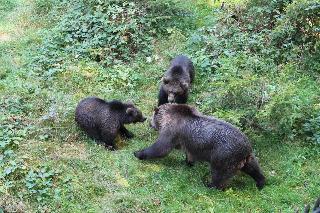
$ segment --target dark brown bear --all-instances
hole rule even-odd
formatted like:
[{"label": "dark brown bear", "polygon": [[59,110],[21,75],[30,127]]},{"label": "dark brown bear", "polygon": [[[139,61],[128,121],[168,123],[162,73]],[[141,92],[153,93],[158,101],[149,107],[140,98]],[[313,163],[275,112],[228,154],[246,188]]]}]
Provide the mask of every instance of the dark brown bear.
[{"label": "dark brown bear", "polygon": [[[313,210],[312,209],[311,213],[320,213],[320,196],[316,201],[314,205]],[[309,213],[310,211],[310,205],[306,205],[308,206],[305,206],[304,213]],[[295,211],[298,213],[299,211],[300,210]]]},{"label": "dark brown bear", "polygon": [[177,145],[181,145],[181,149],[185,151],[187,158],[187,164],[192,165],[196,160],[209,162],[211,167],[212,176],[212,180],[208,187],[214,187],[218,189],[224,189],[228,180],[239,170],[240,170],[251,176],[256,182],[256,186],[261,190],[265,184],[265,178],[253,153],[252,148],[246,136],[238,129],[232,125],[224,121],[211,117],[203,115],[194,108],[183,104],[165,104],[157,108],[154,113],[151,123],[152,126],[159,131],[159,136],[156,142],[149,147],[134,153],[135,156],[141,160],[164,157]]},{"label": "dark brown bear", "polygon": [[108,102],[96,97],[89,97],[82,100],[78,105],[76,109],[75,116],[75,120],[78,124],[89,136],[97,141],[97,143],[102,144],[107,148],[112,150],[116,149],[115,140],[116,136],[120,133],[123,137],[132,138],[133,134],[127,130],[124,126],[124,124],[134,123],[139,122],[143,122],[147,119],[142,115],[141,111],[136,108],[133,103],[123,103],[119,101],[115,100]]},{"label": "dark brown bear", "polygon": [[162,79],[162,83],[161,83],[159,95],[158,106],[167,103],[178,103],[182,104],[187,102],[189,90],[192,82],[194,78],[194,69],[192,61],[188,57],[181,55],[179,55],[172,60],[169,68]]}]

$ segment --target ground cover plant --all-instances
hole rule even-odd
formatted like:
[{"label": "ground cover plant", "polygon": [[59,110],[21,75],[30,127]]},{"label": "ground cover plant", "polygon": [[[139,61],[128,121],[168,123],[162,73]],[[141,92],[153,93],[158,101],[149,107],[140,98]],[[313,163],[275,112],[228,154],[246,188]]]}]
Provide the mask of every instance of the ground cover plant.
[{"label": "ground cover plant", "polygon": [[[95,0],[3,0],[0,5],[0,212],[206,212],[292,212],[314,202],[320,194],[319,176],[320,110],[319,22],[320,4],[315,0],[276,0],[272,1],[252,0],[227,0],[222,7],[220,1],[145,0],[141,1]],[[119,151],[109,151],[97,145],[78,128],[74,121],[74,111],[78,102],[85,97],[94,95],[107,99],[133,100],[143,113],[150,116],[157,101],[160,80],[171,59],[182,52],[193,60],[197,74],[190,93],[188,102],[200,111],[229,121],[243,130],[249,137],[267,179],[267,184],[262,191],[258,191],[249,176],[237,175],[225,192],[207,189],[200,181],[209,176],[207,165],[199,162],[192,168],[186,167],[183,154],[176,150],[164,159],[147,162],[139,162],[132,153],[155,142],[157,135],[146,123],[128,126],[129,130],[137,136],[130,141],[118,138]]]}]

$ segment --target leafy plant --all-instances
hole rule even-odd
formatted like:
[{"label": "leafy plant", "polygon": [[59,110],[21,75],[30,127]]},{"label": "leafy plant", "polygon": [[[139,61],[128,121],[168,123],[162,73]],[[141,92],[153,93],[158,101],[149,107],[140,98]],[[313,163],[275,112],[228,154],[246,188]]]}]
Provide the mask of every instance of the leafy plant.
[{"label": "leafy plant", "polygon": [[320,144],[320,115],[319,113],[317,114],[306,121],[306,123],[302,126],[304,127],[303,130],[308,136],[308,139],[318,144]]},{"label": "leafy plant", "polygon": [[[13,96],[9,98],[4,96],[0,103],[1,109],[5,109],[2,112],[3,117],[0,117],[0,193],[7,193],[20,194],[18,196],[35,195],[38,201],[39,201],[50,196],[54,196],[53,192],[54,186],[52,183],[53,178],[57,177],[57,173],[52,170],[47,170],[46,168],[34,169],[27,163],[26,156],[21,155],[20,148],[21,144],[30,137],[32,127],[27,125],[24,120],[28,106],[22,99]],[[27,193],[25,193],[25,189],[27,189]]]},{"label": "leafy plant", "polygon": [[[308,118],[318,111],[316,108],[319,90],[315,84],[310,81],[306,79],[302,80],[302,78],[300,82],[291,82],[285,81],[288,83],[282,85],[275,90],[270,101],[261,111],[258,116],[261,123],[265,128],[271,132],[275,133],[279,135],[287,137],[292,139],[296,136],[306,136],[306,131],[300,131],[304,129],[304,125]],[[308,87],[303,88],[302,85],[306,85],[306,82],[310,82],[309,83]],[[310,131],[316,131],[316,129],[311,129],[312,127],[310,125]]]},{"label": "leafy plant", "polygon": [[13,125],[4,125],[0,127],[0,181],[4,184],[0,187],[0,191],[4,191],[14,187],[17,183],[16,180],[23,178],[25,173],[26,167],[24,161],[20,158],[16,156],[15,151],[18,147],[20,143],[24,138],[27,133],[23,130],[16,130]]},{"label": "leafy plant", "polygon": [[41,201],[45,198],[52,196],[53,191],[52,190],[54,182],[54,179],[57,174],[56,172],[48,168],[44,167],[41,167],[43,168],[29,170],[28,174],[26,175],[25,180],[26,187],[28,191],[32,197],[35,196],[37,200],[37,201]]},{"label": "leafy plant", "polygon": [[170,26],[171,21],[180,14],[181,9],[177,9],[173,4],[168,2],[152,1],[148,2],[142,1],[123,1],[115,0],[101,1],[91,0],[87,1],[83,0],[74,0],[72,1],[62,1],[57,3],[65,6],[66,10],[54,28],[45,33],[45,38],[43,43],[39,49],[39,53],[34,57],[33,69],[40,74],[45,73],[45,76],[51,76],[58,71],[63,70],[65,58],[77,60],[80,59],[87,59],[96,61],[105,66],[128,62],[132,61],[137,54],[149,55],[152,48],[152,40],[160,34],[167,33],[166,28]]},{"label": "leafy plant", "polygon": [[[316,134],[317,130],[312,127],[315,120],[309,120],[309,133],[302,131],[303,125],[311,115],[315,114],[316,110],[314,106],[317,102],[317,89],[313,80],[302,73],[312,71],[319,72],[319,34],[317,30],[319,23],[319,3],[315,1],[299,1],[281,0],[273,1],[251,0],[241,5],[231,6],[227,9],[220,10],[213,26],[204,26],[193,33],[188,42],[188,49],[198,69],[201,80],[208,83],[203,85],[201,91],[205,91],[198,102],[202,109],[213,112],[232,120],[243,128],[253,128],[257,131],[266,131],[287,138],[291,138]],[[313,78],[318,78],[316,73]]]}]

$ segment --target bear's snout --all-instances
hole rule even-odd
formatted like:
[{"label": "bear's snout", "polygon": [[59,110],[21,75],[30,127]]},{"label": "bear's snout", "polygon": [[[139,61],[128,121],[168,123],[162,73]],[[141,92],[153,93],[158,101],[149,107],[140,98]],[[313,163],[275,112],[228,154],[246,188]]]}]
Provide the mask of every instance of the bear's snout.
[{"label": "bear's snout", "polygon": [[143,122],[147,120],[147,117],[142,116],[144,117],[141,118],[141,122]]},{"label": "bear's snout", "polygon": [[134,154],[134,156],[140,160],[146,159],[145,158],[145,154],[144,156],[143,151],[135,151]]},{"label": "bear's snout", "polygon": [[173,103],[175,100],[174,94],[173,93],[169,93],[168,97],[168,101],[169,103]]}]

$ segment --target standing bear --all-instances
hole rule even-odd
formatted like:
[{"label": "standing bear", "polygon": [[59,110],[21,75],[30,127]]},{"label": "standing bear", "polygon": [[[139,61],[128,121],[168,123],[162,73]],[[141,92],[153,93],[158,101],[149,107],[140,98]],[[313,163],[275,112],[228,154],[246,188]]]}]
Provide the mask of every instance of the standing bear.
[{"label": "standing bear", "polygon": [[119,101],[115,100],[108,102],[96,97],[89,97],[84,99],[80,102],[76,108],[75,116],[75,120],[78,124],[91,138],[96,140],[98,144],[103,144],[107,148],[112,150],[116,150],[115,138],[119,133],[123,136],[128,138],[132,138],[133,134],[127,130],[124,126],[124,124],[127,124],[139,122],[144,122],[146,119],[142,114],[140,110],[135,107],[133,103],[123,103]]},{"label": "standing bear", "polygon": [[194,67],[192,61],[187,57],[183,55],[179,55],[172,60],[169,68],[162,79],[159,95],[158,106],[167,103],[178,103],[182,104],[187,102],[189,90],[192,82],[194,78]]},{"label": "standing bear", "polygon": [[192,165],[196,160],[209,162],[211,167],[212,180],[208,187],[213,187],[219,189],[224,189],[228,180],[235,175],[238,170],[240,170],[251,176],[255,180],[257,188],[262,189],[265,184],[265,178],[253,153],[252,148],[246,136],[238,129],[229,123],[215,118],[203,115],[194,108],[184,104],[164,104],[156,109],[151,122],[151,126],[159,131],[159,136],[156,142],[149,147],[134,153],[137,158],[141,160],[165,157],[175,146],[180,145],[182,150],[186,153],[186,158],[188,165]]}]

